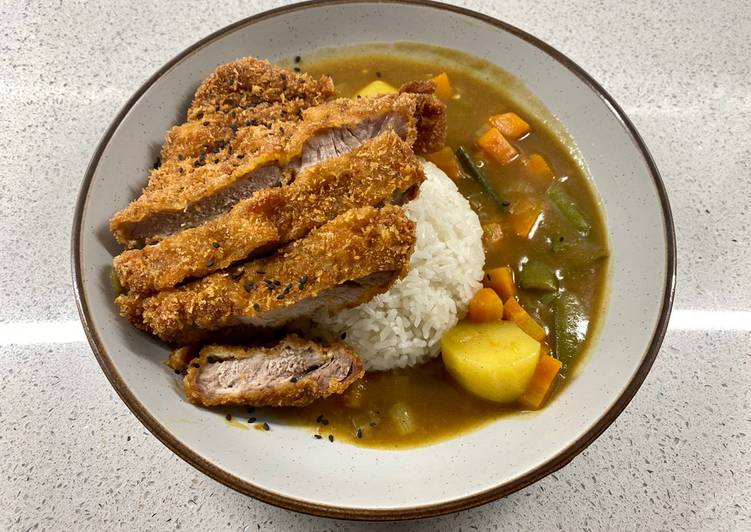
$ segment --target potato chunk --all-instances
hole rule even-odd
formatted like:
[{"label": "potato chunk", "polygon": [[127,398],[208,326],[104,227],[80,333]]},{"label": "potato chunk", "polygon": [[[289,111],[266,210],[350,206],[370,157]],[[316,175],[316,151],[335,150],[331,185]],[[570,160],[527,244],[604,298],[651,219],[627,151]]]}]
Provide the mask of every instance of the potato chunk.
[{"label": "potato chunk", "polygon": [[539,360],[542,344],[526,334],[513,322],[501,321],[478,323],[462,320],[445,334],[441,341],[442,355],[445,366],[452,375],[464,388],[478,396],[494,402],[507,403],[515,401],[527,388]]}]

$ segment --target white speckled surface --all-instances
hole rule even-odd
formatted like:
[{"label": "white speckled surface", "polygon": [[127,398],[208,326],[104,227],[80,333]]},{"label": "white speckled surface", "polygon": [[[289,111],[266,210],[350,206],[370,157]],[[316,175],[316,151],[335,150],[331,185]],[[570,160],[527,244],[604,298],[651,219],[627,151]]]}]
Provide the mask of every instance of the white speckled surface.
[{"label": "white speckled surface", "polygon": [[[565,469],[497,503],[450,516],[393,526],[405,530],[634,529],[751,530],[751,438],[751,291],[749,219],[751,199],[751,70],[747,52],[751,36],[751,6],[746,2],[724,2],[722,9],[694,1],[651,4],[507,2],[498,8],[495,2],[468,2],[467,6],[496,16],[537,35],[571,57],[606,87],[628,112],[650,147],[670,193],[678,233],[679,273],[675,317],[658,360],[637,397],[608,431]],[[70,284],[68,252],[73,203],[83,172],[98,140],[121,105],[153,71],[192,42],[229,23],[282,2],[226,2],[214,4],[208,21],[200,2],[179,2],[159,7],[144,4],[133,8],[108,2],[0,6],[0,86],[0,141],[6,156],[0,172],[0,241],[6,251],[0,258],[0,424],[0,530],[75,529],[327,530],[386,529],[387,524],[357,524],[312,518],[274,508],[237,494],[202,475],[173,455],[142,427],[114,394],[81,336]]]}]

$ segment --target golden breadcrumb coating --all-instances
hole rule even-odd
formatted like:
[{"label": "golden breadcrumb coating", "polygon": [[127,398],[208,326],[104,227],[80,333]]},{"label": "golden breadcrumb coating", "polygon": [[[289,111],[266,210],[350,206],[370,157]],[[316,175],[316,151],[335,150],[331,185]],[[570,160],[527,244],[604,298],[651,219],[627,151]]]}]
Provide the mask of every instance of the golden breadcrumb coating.
[{"label": "golden breadcrumb coating", "polygon": [[145,248],[125,251],[113,261],[121,285],[132,293],[149,293],[173,287],[187,278],[200,277],[244,259],[255,252],[272,248],[302,237],[308,232],[352,208],[369,205],[375,206],[403,200],[402,194],[419,186],[424,179],[422,168],[409,146],[392,131],[388,131],[349,153],[302,170],[291,185],[264,190],[237,204],[229,213],[220,216],[201,226],[183,231]]},{"label": "golden breadcrumb coating", "polygon": [[[387,206],[380,209],[369,207],[352,209],[311,232],[305,237],[290,244],[268,258],[252,261],[232,271],[214,273],[178,288],[168,289],[151,296],[121,295],[116,300],[122,314],[139,327],[151,332],[166,341],[187,344],[207,338],[212,331],[246,322],[265,324],[265,316],[284,314],[283,309],[302,302],[312,303],[321,293],[350,281],[366,278],[376,273],[392,273],[386,281],[370,287],[359,295],[356,301],[346,301],[337,307],[336,301],[329,303],[332,310],[347,306],[355,306],[387,290],[396,279],[406,273],[416,239],[415,226],[398,206]],[[318,309],[311,303],[311,310]],[[275,322],[268,325],[282,325]]]}]

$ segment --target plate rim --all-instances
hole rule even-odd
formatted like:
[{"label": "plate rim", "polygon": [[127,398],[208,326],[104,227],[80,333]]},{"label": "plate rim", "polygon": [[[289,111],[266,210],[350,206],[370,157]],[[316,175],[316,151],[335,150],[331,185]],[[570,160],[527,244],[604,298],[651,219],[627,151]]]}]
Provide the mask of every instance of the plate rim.
[{"label": "plate rim", "polygon": [[[78,312],[89,344],[102,370],[119,397],[142,424],[163,444],[183,460],[211,478],[239,492],[275,506],[316,516],[343,519],[381,521],[434,517],[475,507],[509,495],[559,470],[585,449],[609,427],[628,405],[646,378],[660,349],[667,329],[675,295],[677,259],[675,231],[672,213],[666,190],[658,169],[644,141],[627,115],[608,92],[573,60],[540,39],[506,22],[466,8],[429,0],[311,0],[279,7],[241,19],[212,33],[180,52],[150,76],[126,102],[112,121],[99,142],[87,168],[77,196],[72,227],[71,254],[73,290]],[[398,4],[442,10],[475,19],[512,34],[537,48],[565,67],[591,89],[608,107],[624,128],[639,151],[649,170],[660,201],[666,247],[666,270],[659,316],[649,345],[636,372],[611,407],[582,435],[571,444],[524,475],[475,494],[441,502],[404,508],[356,508],[317,503],[283,495],[254,485],[213,464],[193,451],[153,417],[142,403],[136,399],[116,369],[99,336],[83,290],[81,240],[83,228],[82,221],[92,180],[102,155],[116,129],[133,106],[158,79],[177,64],[208,44],[239,28],[287,13],[324,6],[335,6],[345,4]]]}]

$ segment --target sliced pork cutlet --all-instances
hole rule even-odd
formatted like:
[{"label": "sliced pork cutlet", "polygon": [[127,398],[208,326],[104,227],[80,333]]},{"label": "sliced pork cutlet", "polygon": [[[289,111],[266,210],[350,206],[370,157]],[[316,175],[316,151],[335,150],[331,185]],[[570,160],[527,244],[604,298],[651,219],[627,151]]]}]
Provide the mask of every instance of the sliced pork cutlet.
[{"label": "sliced pork cutlet", "polygon": [[192,402],[206,406],[227,405],[280,406],[306,406],[315,400],[342,393],[364,374],[363,365],[355,353],[345,345],[338,343],[326,346],[291,335],[272,347],[241,347],[217,345],[208,345],[201,350],[198,358],[192,360],[184,380],[185,396]]},{"label": "sliced pork cutlet", "polygon": [[335,310],[356,306],[387,290],[395,280],[406,274],[416,238],[415,224],[408,219],[400,207],[387,206],[380,209],[365,207],[350,210],[266,258],[248,262],[229,271],[215,273],[177,288],[165,290],[152,296],[121,295],[116,300],[122,315],[139,327],[166,341],[185,345],[204,340],[221,329],[241,325],[257,329],[280,327],[295,319],[312,316],[319,309]]},{"label": "sliced pork cutlet", "polygon": [[[232,155],[232,143],[238,130],[244,127],[261,125],[267,128],[276,121],[292,122],[300,119],[302,110],[322,103],[335,96],[334,82],[327,75],[317,78],[282,68],[267,61],[249,57],[244,57],[218,67],[198,88],[187,114],[187,121],[183,124],[173,127],[167,134],[160,156],[161,165],[169,166],[175,162],[185,171],[200,158],[213,161],[226,159]],[[167,172],[154,172],[153,180],[169,179],[169,172],[177,171],[174,166]]]},{"label": "sliced pork cutlet", "polygon": [[235,167],[229,160],[215,164],[207,163],[176,179],[164,181],[162,188],[150,188],[111,220],[111,228],[118,241],[129,247],[136,247],[145,243],[153,243],[182,230],[197,226],[229,210],[238,202],[250,196],[258,190],[290,182],[298,171],[346,153],[386,131],[393,130],[412,147],[432,148],[436,138],[445,138],[445,120],[435,120],[433,109],[429,122],[437,129],[428,131],[420,114],[425,108],[446,110],[432,95],[404,93],[356,100],[338,99],[303,111],[303,120],[291,125],[277,121],[270,131],[260,126],[239,130],[233,146],[233,160],[242,162]]},{"label": "sliced pork cutlet", "polygon": [[355,207],[400,204],[413,198],[425,177],[420,163],[408,145],[392,131],[387,131],[350,152],[302,170],[293,183],[287,186],[265,190],[237,204],[231,211],[200,226],[173,235],[156,244],[124,252],[114,260],[114,267],[121,285],[130,292],[149,293],[173,287],[188,278],[200,277],[245,259],[253,254],[267,253],[279,246],[303,237],[311,230]]}]

